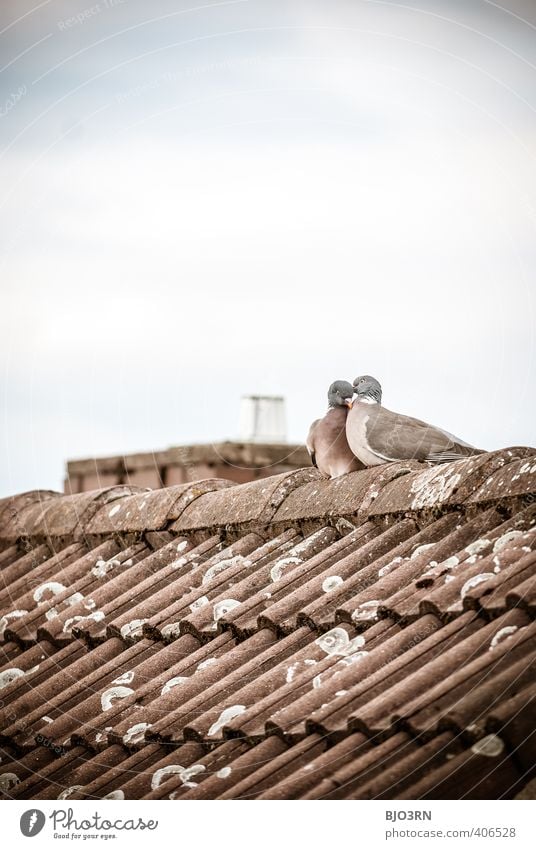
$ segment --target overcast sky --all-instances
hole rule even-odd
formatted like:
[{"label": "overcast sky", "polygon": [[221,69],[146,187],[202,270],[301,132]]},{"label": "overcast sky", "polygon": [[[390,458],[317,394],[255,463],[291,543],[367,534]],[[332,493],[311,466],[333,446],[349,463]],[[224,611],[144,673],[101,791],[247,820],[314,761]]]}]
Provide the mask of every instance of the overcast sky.
[{"label": "overcast sky", "polygon": [[283,394],[287,398],[288,440],[303,442],[311,420],[324,412],[328,383],[370,372],[383,382],[385,406],[430,421],[485,449],[535,443],[536,7],[530,0],[412,0],[241,0],[217,3],[173,0],[3,0],[0,9],[0,220],[2,406],[0,464],[0,495],[41,487],[61,489],[65,460],[234,438],[238,433],[240,396],[251,393]]}]

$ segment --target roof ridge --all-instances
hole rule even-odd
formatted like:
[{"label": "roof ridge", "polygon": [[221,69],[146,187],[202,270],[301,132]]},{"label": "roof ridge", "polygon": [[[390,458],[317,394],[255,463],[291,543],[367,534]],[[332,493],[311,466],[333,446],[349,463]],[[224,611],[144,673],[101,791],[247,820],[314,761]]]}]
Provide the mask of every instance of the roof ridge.
[{"label": "roof ridge", "polygon": [[117,533],[140,533],[165,530],[180,533],[222,528],[266,526],[355,516],[360,521],[400,515],[420,515],[433,511],[480,508],[521,499],[525,502],[536,497],[536,448],[512,447],[432,467],[415,461],[386,464],[327,480],[314,468],[299,469],[242,484],[220,479],[211,479],[154,490],[122,485],[71,495],[64,495],[46,490],[36,490],[0,500],[0,540],[7,544],[26,538],[39,540],[69,536],[73,539]]}]

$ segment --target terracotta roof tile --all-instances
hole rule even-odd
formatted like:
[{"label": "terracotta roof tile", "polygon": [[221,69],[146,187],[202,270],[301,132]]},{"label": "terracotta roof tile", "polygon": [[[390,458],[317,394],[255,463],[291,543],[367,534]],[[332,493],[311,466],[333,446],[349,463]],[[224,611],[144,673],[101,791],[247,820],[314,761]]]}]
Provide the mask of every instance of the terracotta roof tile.
[{"label": "terracotta roof tile", "polygon": [[[265,610],[270,609],[283,599],[288,598],[301,591],[303,583],[336,563],[345,556],[363,546],[379,534],[381,530],[366,522],[364,525],[345,534],[341,538],[334,541],[324,550],[304,561],[299,551],[294,553],[292,559],[285,555],[275,563],[270,571],[270,580],[265,588],[259,590],[239,607],[226,613],[222,623],[224,627],[229,627],[236,637],[240,638],[256,629]],[[263,624],[276,629],[280,628],[281,619],[274,615],[274,620],[265,615]]]},{"label": "terracotta roof tile", "polygon": [[407,754],[408,750],[414,754],[417,750],[417,744],[405,734],[399,733],[384,741],[379,745],[367,748],[359,747],[356,753],[356,757],[328,772],[328,774],[320,777],[316,785],[301,797],[307,799],[341,799],[358,797],[358,787],[390,769],[399,761],[400,757]]},{"label": "terracotta roof tile", "polygon": [[242,753],[229,758],[225,764],[220,766],[218,770],[212,771],[204,776],[198,776],[199,783],[197,788],[192,788],[181,798],[190,799],[212,799],[241,798],[240,793],[248,794],[250,785],[256,782],[258,772],[274,762],[281,754],[286,752],[288,746],[281,740],[274,737],[269,737],[260,742],[257,746],[250,748],[242,741],[231,741],[223,744],[214,751],[225,750],[231,745],[238,746],[237,751]]},{"label": "terracotta roof tile", "polygon": [[[444,535],[454,528],[460,520],[456,515],[451,514],[420,530],[412,519],[404,519],[385,531],[368,546],[363,546],[351,562],[341,561],[337,571],[342,579],[340,584],[329,590],[325,597],[317,590],[315,600],[304,606],[298,615],[298,623],[307,622],[313,627],[328,627],[343,619],[340,612],[345,604],[351,604],[350,622],[360,627],[374,621],[374,599],[378,599],[378,586],[387,575],[398,572],[405,564],[420,565],[421,569],[434,557],[438,540],[442,542]],[[319,590],[330,586],[328,576],[321,574]],[[367,602],[363,597],[367,593]]]},{"label": "terracotta roof tile", "polygon": [[268,523],[278,508],[293,490],[310,480],[318,478],[319,474],[316,469],[302,469],[258,480],[235,487],[232,499],[228,497],[227,492],[214,492],[202,496],[183,511],[181,516],[172,528],[177,532],[201,528],[227,526],[247,522]]},{"label": "terracotta roof tile", "polygon": [[120,487],[69,496],[37,491],[0,502],[0,628],[1,744],[0,793],[23,799],[70,798],[266,798],[496,798],[516,795],[534,761],[533,706],[536,519],[533,450],[516,447],[430,469],[420,464],[393,464],[327,481],[312,469],[296,471],[242,485],[212,480],[150,492]]},{"label": "terracotta roof tile", "polygon": [[[340,743],[315,753],[311,752],[310,759],[299,769],[291,771],[286,777],[281,777],[257,797],[262,799],[283,800],[299,799],[314,788],[327,774],[332,775],[349,763],[354,761],[363,753],[375,749],[367,737],[359,733],[347,735]],[[310,737],[316,741],[320,739],[319,735],[314,734]]]},{"label": "terracotta roof tile", "polygon": [[428,532],[435,534],[445,530],[445,535],[434,542],[417,546],[408,554],[388,558],[384,565],[379,564],[377,580],[368,587],[350,598],[337,600],[336,620],[360,623],[366,626],[377,617],[389,601],[389,616],[395,619],[404,618],[408,620],[416,617],[410,615],[414,607],[417,590],[431,586],[434,576],[438,578],[446,575],[458,559],[460,550],[475,539],[484,527],[488,532],[494,523],[502,523],[502,517],[492,509],[467,522],[459,513],[449,513],[432,525],[427,526]]},{"label": "terracotta roof tile", "polygon": [[[270,557],[264,557],[260,562],[249,556],[250,565],[234,574],[224,573],[225,582],[222,589],[221,583],[215,592],[212,589],[213,579],[204,586],[209,603],[194,611],[189,610],[185,619],[182,620],[181,627],[191,632],[206,635],[212,631],[226,627],[226,615],[232,611],[237,611],[242,604],[258,593],[263,594],[269,603],[272,587],[283,573],[288,576],[300,565],[307,562],[321,552],[324,553],[337,536],[336,530],[328,527],[321,529],[302,539],[282,553],[276,550]],[[259,621],[261,628],[265,623]]]},{"label": "terracotta roof tile", "polygon": [[18,550],[18,558],[14,559],[9,563],[5,563],[1,568],[0,575],[0,602],[3,612],[10,602],[27,589],[27,579],[28,573],[32,572],[32,579],[34,581],[38,566],[49,560],[52,554],[51,548],[46,545],[38,545],[25,555]]},{"label": "terracotta roof tile", "polygon": [[190,484],[183,484],[153,491],[140,491],[117,504],[101,507],[85,526],[86,534],[101,534],[134,531],[160,530],[173,520],[178,518],[185,508],[205,493],[214,492],[232,486],[230,481],[219,479],[212,479]]},{"label": "terracotta roof tile", "polygon": [[35,490],[0,500],[0,537],[4,542],[18,539],[26,535],[26,516],[28,516],[28,531],[33,532],[32,516],[38,516],[45,509],[45,505],[53,499],[60,498],[60,494],[49,490]]},{"label": "terracotta roof tile", "polygon": [[[457,624],[456,628],[441,628],[441,622],[435,617],[426,615],[404,629],[387,630],[370,645],[367,632],[360,636],[362,641],[359,651],[348,658],[339,658],[330,672],[315,681],[321,685],[310,689],[303,700],[295,701],[288,709],[271,716],[268,728],[280,729],[281,733],[294,735],[307,731],[318,731],[338,739],[345,734],[352,722],[352,730],[359,730],[374,736],[377,730],[375,725],[378,712],[372,713],[370,719],[353,721],[354,715],[361,717],[357,710],[362,704],[366,706],[377,695],[383,707],[385,693],[388,686],[395,687],[401,682],[405,682],[411,672],[421,670],[444,652],[447,647],[480,626],[479,622],[468,620]],[[356,683],[357,669],[360,677]]]},{"label": "terracotta roof tile", "polygon": [[344,775],[339,774],[340,785],[337,791],[332,791],[331,798],[337,793],[339,798],[376,799],[390,799],[398,796],[410,785],[429,773],[433,774],[445,763],[462,750],[462,743],[450,731],[439,734],[424,745],[416,745],[412,739],[402,734],[396,735],[390,740],[398,743],[391,758],[384,744],[382,755],[378,758],[378,749],[382,750],[381,745],[376,748],[377,760],[366,765],[362,762],[356,765]]},{"label": "terracotta roof tile", "polygon": [[[0,569],[4,585],[9,586],[9,581],[7,578],[9,567],[14,564],[20,569],[17,565],[21,560],[21,551],[18,544],[10,545],[5,539],[0,545]],[[32,547],[29,552],[32,556],[31,561],[43,554],[45,555],[43,559],[46,559],[49,555],[49,549],[44,545],[40,551],[36,556],[35,552],[39,550],[39,546],[37,549]],[[25,570],[21,569],[22,573]]]},{"label": "terracotta roof tile", "polygon": [[371,507],[382,489],[391,482],[414,471],[419,472],[424,468],[422,464],[415,462],[407,462],[379,466],[339,477],[332,480],[317,479],[288,495],[273,517],[273,522],[294,521],[318,517],[355,515],[362,519]]},{"label": "terracotta roof tile", "polygon": [[[224,792],[225,784],[223,780],[227,774],[232,775],[237,760],[250,751],[248,746],[241,741],[229,741],[206,753],[196,744],[189,743],[174,749],[175,768],[165,771],[151,780],[151,790],[143,798],[152,799],[212,798],[214,794]],[[195,763],[190,764],[184,769],[176,768],[184,765],[184,748],[194,746],[203,753],[196,758]],[[257,759],[257,769],[260,764]]]},{"label": "terracotta roof tile", "polygon": [[[370,513],[376,515],[424,510],[428,508],[436,509],[446,506],[454,507],[462,505],[467,501],[487,502],[488,498],[481,489],[491,482],[497,469],[501,470],[518,461],[525,463],[524,457],[536,456],[536,450],[525,448],[512,448],[476,456],[450,463],[432,467],[418,474],[398,479],[384,490],[372,506]],[[488,500],[494,501],[504,493],[497,493],[492,483],[485,492],[495,492],[495,496]]]},{"label": "terracotta roof tile", "polygon": [[[64,556],[59,568],[39,576],[39,584],[18,600],[19,610],[25,610],[24,615],[9,622],[6,628],[6,637],[17,640],[24,646],[43,637],[61,645],[70,639],[73,627],[86,621],[99,622],[104,617],[91,593],[112,578],[116,572],[131,568],[146,549],[142,542],[119,552],[113,541],[108,541],[87,553],[81,546],[68,553],[68,557]],[[66,555],[67,550],[61,554]]]},{"label": "terracotta roof tile", "polygon": [[44,538],[62,537],[70,534],[75,540],[83,536],[87,526],[93,516],[105,505],[110,509],[109,504],[115,504],[135,492],[140,491],[138,487],[122,486],[114,486],[104,489],[87,492],[75,495],[67,495],[59,499],[54,499],[47,505],[34,526],[33,533]]},{"label": "terracotta roof tile", "polygon": [[398,794],[398,799],[445,799],[452,793],[452,787],[456,785],[456,799],[499,799],[505,797],[511,798],[523,785],[523,777],[514,760],[507,751],[501,738],[493,736],[480,742],[451,757]]},{"label": "terracotta roof tile", "polygon": [[57,761],[57,756],[50,747],[44,747],[38,746],[24,756],[9,756],[6,751],[2,749],[2,759],[0,765],[0,798],[9,799],[15,794],[19,798],[32,798],[25,795],[25,789],[35,776],[41,774],[52,763]]}]

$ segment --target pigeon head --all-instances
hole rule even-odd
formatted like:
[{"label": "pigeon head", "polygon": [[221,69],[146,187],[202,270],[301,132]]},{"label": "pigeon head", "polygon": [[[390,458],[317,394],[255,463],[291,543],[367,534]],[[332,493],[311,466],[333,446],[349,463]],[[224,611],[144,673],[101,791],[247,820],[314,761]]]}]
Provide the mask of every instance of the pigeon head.
[{"label": "pigeon head", "polygon": [[338,380],[331,384],[328,391],[328,401],[330,407],[344,406],[351,407],[354,390],[350,382]]},{"label": "pigeon head", "polygon": [[365,400],[370,403],[374,402],[381,403],[382,391],[379,381],[370,375],[365,375],[355,378],[353,385],[354,392],[357,394],[359,400]]}]

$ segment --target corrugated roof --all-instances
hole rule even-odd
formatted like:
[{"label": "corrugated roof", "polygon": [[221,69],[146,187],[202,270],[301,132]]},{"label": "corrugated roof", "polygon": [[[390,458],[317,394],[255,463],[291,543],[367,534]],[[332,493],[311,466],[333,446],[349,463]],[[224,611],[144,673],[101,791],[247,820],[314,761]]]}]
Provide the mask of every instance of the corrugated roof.
[{"label": "corrugated roof", "polygon": [[40,490],[0,501],[1,764],[0,789],[7,798],[494,798],[515,796],[532,776],[535,752],[533,719],[535,635],[536,450],[513,448],[431,468],[415,463],[386,465],[328,481],[308,468],[241,485],[213,479],[154,491],[122,486],[70,496]]}]

